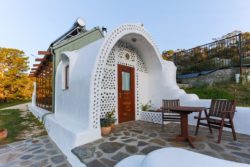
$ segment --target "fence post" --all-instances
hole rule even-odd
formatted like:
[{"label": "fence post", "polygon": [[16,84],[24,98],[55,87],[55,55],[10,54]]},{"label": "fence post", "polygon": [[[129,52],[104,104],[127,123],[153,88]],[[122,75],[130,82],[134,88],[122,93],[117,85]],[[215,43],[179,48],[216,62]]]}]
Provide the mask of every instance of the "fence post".
[{"label": "fence post", "polygon": [[240,63],[240,76],[242,76],[242,45],[241,47],[242,43],[242,36],[240,35],[242,35],[240,32],[239,37],[239,49],[238,47],[239,51]]},{"label": "fence post", "polygon": [[173,62],[177,68],[177,59],[176,61],[177,57],[177,53],[175,51],[173,54]]}]

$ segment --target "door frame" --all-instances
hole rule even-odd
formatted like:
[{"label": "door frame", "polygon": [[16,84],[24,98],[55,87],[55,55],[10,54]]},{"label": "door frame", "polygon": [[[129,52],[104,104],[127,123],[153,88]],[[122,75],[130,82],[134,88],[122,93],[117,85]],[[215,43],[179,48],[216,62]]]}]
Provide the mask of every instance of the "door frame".
[{"label": "door frame", "polygon": [[132,116],[132,120],[135,120],[135,113],[136,115],[135,107],[136,109],[135,102],[135,73],[135,69],[134,67],[124,66],[126,65],[117,64],[117,85],[117,97],[118,103],[117,101],[118,107],[118,123],[123,123],[121,122],[122,118],[122,114],[120,114],[122,109],[122,105],[120,95],[120,91],[122,91],[122,75],[118,76],[123,72],[121,71],[127,71],[131,72],[131,80],[130,85],[132,96],[131,100],[133,111]]}]

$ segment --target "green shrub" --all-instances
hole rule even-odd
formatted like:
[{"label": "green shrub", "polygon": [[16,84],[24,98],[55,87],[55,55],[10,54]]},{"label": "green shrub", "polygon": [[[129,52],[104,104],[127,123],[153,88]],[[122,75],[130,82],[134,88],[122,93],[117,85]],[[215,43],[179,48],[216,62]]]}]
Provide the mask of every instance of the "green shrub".
[{"label": "green shrub", "polygon": [[250,84],[244,84],[246,85],[231,83],[226,82],[224,83],[218,83],[214,85],[210,86],[195,87],[191,88],[187,88],[184,90],[188,93],[192,93],[196,94],[202,99],[235,99],[236,101],[236,105],[239,106],[246,106],[250,107]]},{"label": "green shrub", "polygon": [[101,117],[100,122],[101,127],[108,127],[112,124],[111,123],[110,119],[106,118],[102,118]]},{"label": "green shrub", "polygon": [[114,108],[111,112],[107,112],[105,116],[105,118],[109,120],[110,123],[115,123],[117,119],[116,120],[114,113],[115,115],[115,110]]},{"label": "green shrub", "polygon": [[143,104],[141,106],[141,110],[144,111],[148,111],[152,106],[151,101],[147,102],[149,103]]}]

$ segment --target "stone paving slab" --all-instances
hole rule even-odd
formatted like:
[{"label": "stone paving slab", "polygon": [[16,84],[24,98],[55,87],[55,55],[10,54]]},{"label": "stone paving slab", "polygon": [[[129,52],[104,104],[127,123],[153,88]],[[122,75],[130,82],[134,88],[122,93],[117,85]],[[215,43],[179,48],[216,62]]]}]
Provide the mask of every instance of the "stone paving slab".
[{"label": "stone paving slab", "polygon": [[[121,160],[131,155],[144,155],[149,153],[154,150],[166,147],[177,147],[208,155],[214,157],[238,162],[250,164],[250,136],[239,134],[237,134],[238,140],[233,142],[233,140],[231,132],[223,132],[222,140],[220,144],[216,144],[218,134],[216,129],[213,134],[209,134],[208,128],[200,128],[199,134],[193,144],[195,145],[195,149],[190,148],[189,144],[184,142],[170,142],[176,135],[180,134],[180,124],[171,123],[166,125],[163,132],[161,128],[161,125],[157,124],[140,121],[131,121],[133,122],[128,122],[117,125],[115,131],[108,136],[90,143],[75,148],[71,151],[88,167],[111,167]],[[189,126],[189,133],[194,134],[195,126]]]},{"label": "stone paving slab", "polygon": [[9,144],[0,146],[0,167],[63,167],[71,167],[71,165],[67,162],[67,158],[64,155],[55,144],[48,136],[41,136],[43,137],[39,137]]}]

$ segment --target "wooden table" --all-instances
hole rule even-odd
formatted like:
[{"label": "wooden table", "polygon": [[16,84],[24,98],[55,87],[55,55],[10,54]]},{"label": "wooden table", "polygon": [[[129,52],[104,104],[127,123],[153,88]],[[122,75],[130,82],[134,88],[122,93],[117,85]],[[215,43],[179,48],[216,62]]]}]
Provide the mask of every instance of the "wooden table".
[{"label": "wooden table", "polygon": [[180,106],[176,107],[170,107],[169,110],[171,110],[173,112],[180,113],[181,119],[181,135],[179,135],[173,140],[178,142],[183,141],[188,141],[191,147],[194,148],[195,148],[192,142],[193,141],[193,137],[189,136],[188,131],[188,114],[192,113],[193,112],[201,112],[206,108],[202,107],[195,107],[183,106]]}]

